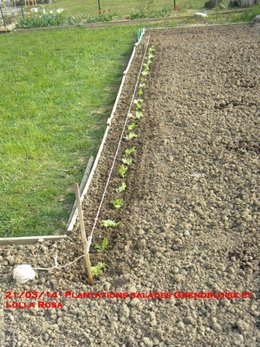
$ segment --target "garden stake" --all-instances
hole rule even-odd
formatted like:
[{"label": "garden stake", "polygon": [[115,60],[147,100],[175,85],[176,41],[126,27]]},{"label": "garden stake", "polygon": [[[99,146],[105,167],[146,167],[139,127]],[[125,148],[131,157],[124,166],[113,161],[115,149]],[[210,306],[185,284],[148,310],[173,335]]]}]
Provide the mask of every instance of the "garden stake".
[{"label": "garden stake", "polygon": [[91,268],[91,266],[88,249],[88,242],[86,236],[84,223],[82,210],[81,206],[80,195],[79,185],[77,183],[75,189],[76,194],[76,198],[78,213],[80,225],[81,237],[82,242],[83,246],[84,258],[86,264],[87,272],[88,283],[89,285],[93,285],[93,278]]}]

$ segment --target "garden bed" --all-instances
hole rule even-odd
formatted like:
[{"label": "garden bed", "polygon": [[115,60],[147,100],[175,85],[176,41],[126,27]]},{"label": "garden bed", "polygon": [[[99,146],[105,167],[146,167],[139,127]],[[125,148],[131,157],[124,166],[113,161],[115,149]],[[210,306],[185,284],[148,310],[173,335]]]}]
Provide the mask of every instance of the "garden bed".
[{"label": "garden bed", "polygon": [[25,346],[85,345],[120,346],[257,346],[258,331],[259,259],[258,253],[259,237],[257,233],[258,212],[257,191],[259,184],[257,176],[259,147],[256,123],[257,97],[259,90],[257,75],[257,42],[260,35],[253,26],[230,26],[149,31],[132,64],[101,158],[83,207],[86,229],[89,235],[101,199],[136,83],[148,35],[156,51],[144,96],[143,117],[136,131],[138,136],[132,143],[137,148],[133,163],[126,177],[127,190],[123,193],[124,205],[118,211],[110,208],[119,182],[118,171],[127,142],[123,141],[100,215],[100,220],[112,219],[121,223],[118,229],[110,230],[99,227],[95,230],[94,242],[99,243],[107,236],[109,247],[104,253],[97,253],[92,247],[90,255],[93,265],[100,261],[105,263],[105,273],[91,288],[87,285],[83,260],[68,268],[47,273],[39,270],[39,276],[33,283],[19,286],[12,282],[11,273],[14,265],[23,262],[38,266],[53,266],[53,257],[58,253],[58,263],[63,264],[82,254],[82,247],[78,239],[79,231],[77,227],[67,240],[54,243],[44,242],[34,246],[5,247],[1,248],[1,283],[4,290],[49,292],[71,290],[76,292],[101,291],[153,292],[158,291],[252,292],[252,299],[198,300],[141,300],[92,299],[76,300],[60,298],[65,307],[58,310],[5,310],[5,347],[15,345],[18,341]]}]

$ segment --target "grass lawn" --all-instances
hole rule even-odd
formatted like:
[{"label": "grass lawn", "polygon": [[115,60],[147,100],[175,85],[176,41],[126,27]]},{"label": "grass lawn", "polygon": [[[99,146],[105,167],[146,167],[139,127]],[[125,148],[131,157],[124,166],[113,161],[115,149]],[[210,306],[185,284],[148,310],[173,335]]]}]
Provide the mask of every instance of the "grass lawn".
[{"label": "grass lawn", "polygon": [[87,161],[91,154],[96,154],[100,142],[120,83],[122,74],[130,55],[137,28],[125,27],[97,30],[75,29],[4,35],[0,35],[0,78],[1,82],[0,121],[1,136],[0,141],[0,237],[11,236],[50,234],[64,230],[74,198],[71,185],[81,180]]},{"label": "grass lawn", "polygon": [[[145,9],[149,11],[159,10],[166,6],[173,5],[173,0],[107,0],[100,0],[101,8],[102,10],[106,10],[110,9],[114,16],[122,17],[129,16],[133,10],[141,10]],[[63,8],[66,15],[79,16],[97,16],[98,12],[98,0],[73,0],[75,1],[67,0],[54,0],[53,4],[48,6],[52,8]],[[203,8],[206,0],[176,0],[176,3],[179,9],[185,11],[191,9],[196,9]]]}]

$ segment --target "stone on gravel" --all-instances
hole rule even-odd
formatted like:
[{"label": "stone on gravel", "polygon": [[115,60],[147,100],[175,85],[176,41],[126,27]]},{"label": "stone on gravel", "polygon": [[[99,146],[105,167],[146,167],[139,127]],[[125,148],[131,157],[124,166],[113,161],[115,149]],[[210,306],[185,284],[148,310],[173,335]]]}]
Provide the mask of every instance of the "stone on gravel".
[{"label": "stone on gravel", "polygon": [[153,342],[151,341],[149,337],[143,337],[143,339],[142,340],[146,347],[152,347],[153,346]]},{"label": "stone on gravel", "polygon": [[123,304],[119,311],[119,318],[121,322],[125,322],[129,317],[130,313],[130,311],[127,305],[125,304]]}]

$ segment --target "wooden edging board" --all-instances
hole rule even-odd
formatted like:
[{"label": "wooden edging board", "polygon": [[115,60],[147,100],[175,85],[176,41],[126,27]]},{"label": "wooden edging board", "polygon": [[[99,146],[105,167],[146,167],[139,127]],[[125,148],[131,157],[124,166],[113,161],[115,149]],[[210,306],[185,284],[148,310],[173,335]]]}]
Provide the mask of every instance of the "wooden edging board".
[{"label": "wooden edging board", "polygon": [[14,237],[0,238],[0,246],[11,245],[30,244],[46,241],[55,241],[68,238],[67,237],[67,235],[50,235],[46,236],[34,236],[18,237]]}]

